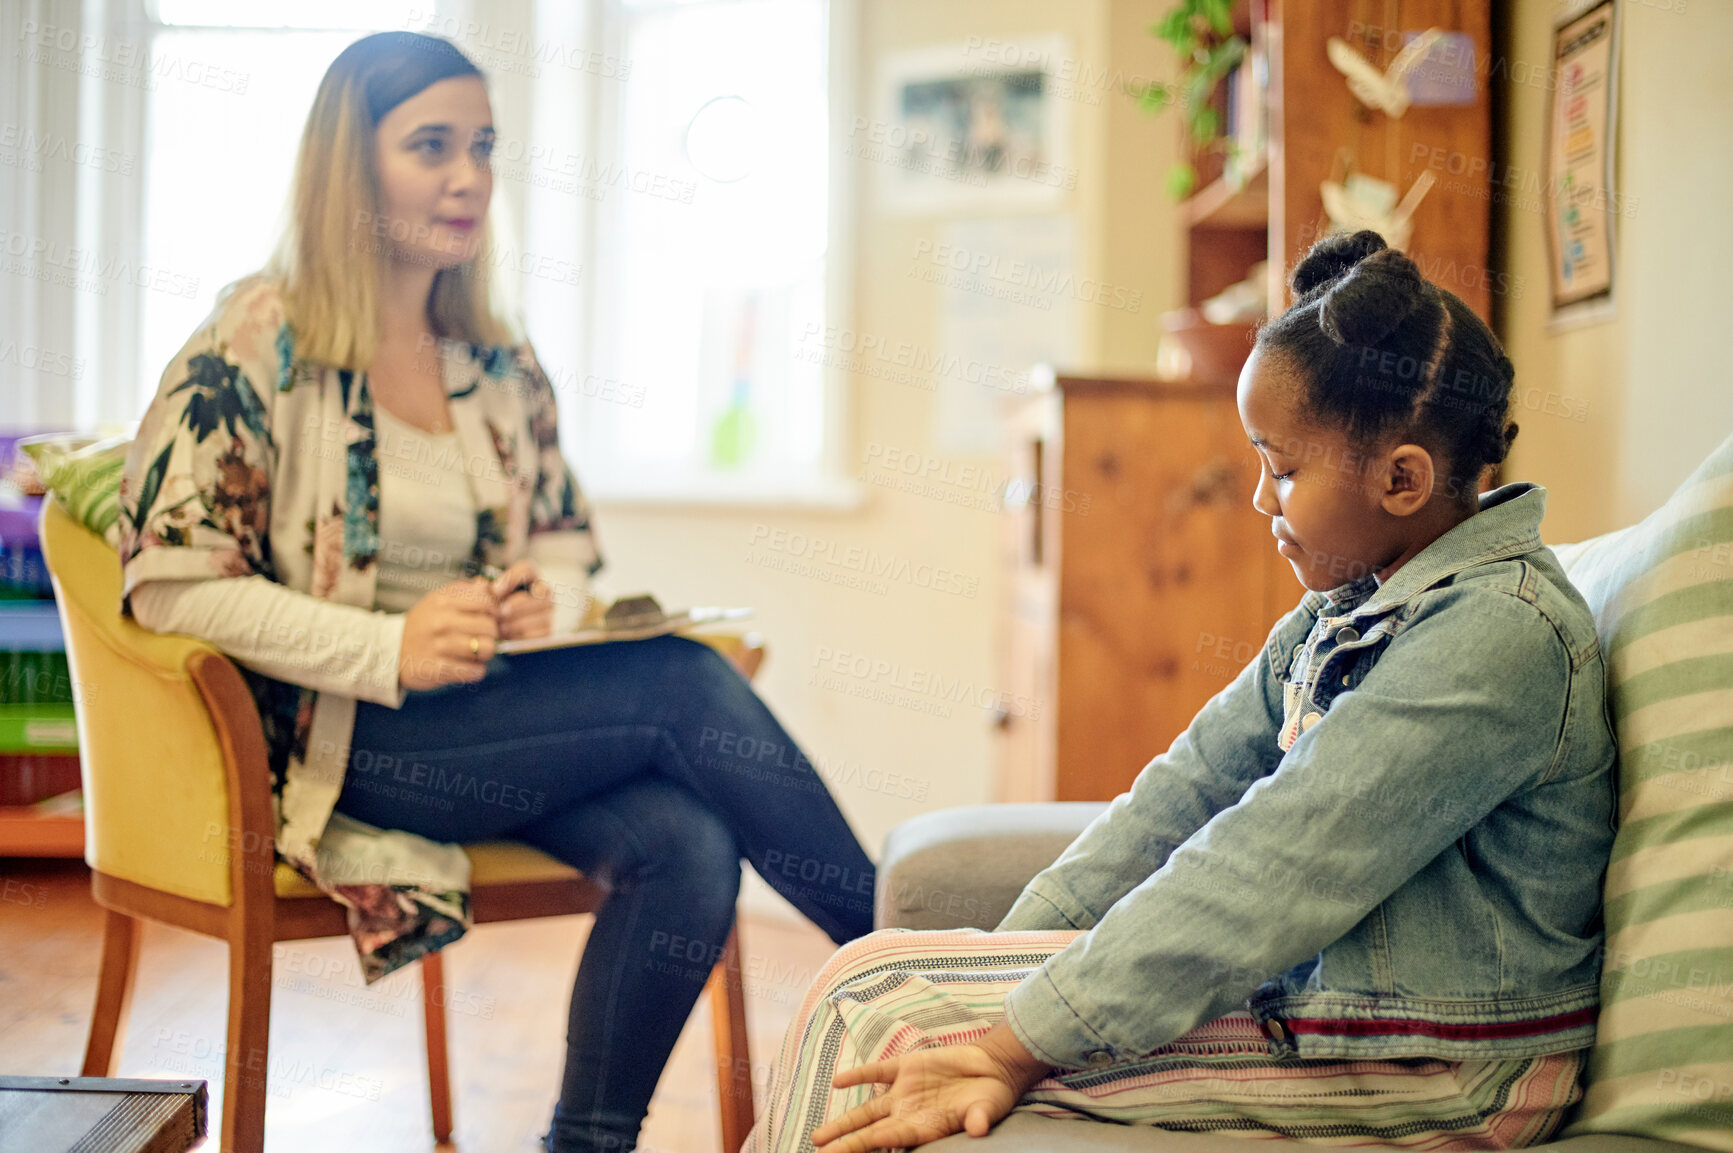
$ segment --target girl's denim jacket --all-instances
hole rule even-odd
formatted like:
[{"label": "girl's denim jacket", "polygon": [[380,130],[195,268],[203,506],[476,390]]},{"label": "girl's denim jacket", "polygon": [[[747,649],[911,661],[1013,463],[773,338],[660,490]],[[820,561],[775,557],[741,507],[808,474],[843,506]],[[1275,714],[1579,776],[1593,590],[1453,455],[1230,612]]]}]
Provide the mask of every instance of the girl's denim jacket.
[{"label": "girl's denim jacket", "polygon": [[1234,1009],[1250,1008],[1279,1056],[1474,1059],[1526,1058],[1592,1044],[1602,943],[1601,890],[1615,823],[1614,747],[1594,619],[1539,536],[1546,489],[1514,483],[1480,496],[1480,510],[1427,546],[1381,586],[1371,577],[1305,598],[1276,625],[1262,651],[1021,896],[998,929],[1085,929],[1006,997],[1008,1023],[1031,1053],[1058,1068],[1086,1068],[1132,1059]]}]

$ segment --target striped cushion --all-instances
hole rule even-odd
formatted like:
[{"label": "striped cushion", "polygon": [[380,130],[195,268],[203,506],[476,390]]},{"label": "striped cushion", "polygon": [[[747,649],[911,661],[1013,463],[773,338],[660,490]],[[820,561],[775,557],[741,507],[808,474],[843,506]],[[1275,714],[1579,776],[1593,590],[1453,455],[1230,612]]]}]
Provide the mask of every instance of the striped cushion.
[{"label": "striped cushion", "polygon": [[118,520],[120,482],[130,441],[121,437],[98,441],[80,434],[49,434],[21,440],[18,448],[32,459],[41,482],[76,520],[118,548],[120,536]]},{"label": "striped cushion", "polygon": [[1589,1069],[1590,1085],[1568,1133],[1611,1132],[1642,1134],[1733,1152],[1733,442],[1730,437],[1658,511],[1635,526],[1555,551],[1596,615],[1608,670],[1609,698],[1619,745],[1620,824],[1606,880],[1607,950],[1602,982],[1603,1006]]}]

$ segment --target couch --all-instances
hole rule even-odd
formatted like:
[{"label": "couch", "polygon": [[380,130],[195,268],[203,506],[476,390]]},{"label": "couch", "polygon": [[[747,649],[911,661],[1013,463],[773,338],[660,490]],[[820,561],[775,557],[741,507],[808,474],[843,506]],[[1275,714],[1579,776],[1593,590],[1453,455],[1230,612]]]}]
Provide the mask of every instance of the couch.
[{"label": "couch", "polygon": [[[1733,1150],[1733,438],[1726,440],[1657,512],[1638,524],[1554,551],[1594,612],[1608,668],[1609,707],[1619,742],[1620,827],[1605,880],[1607,943],[1601,1014],[1584,1096],[1548,1149],[1561,1153],[1683,1153],[1700,1149]],[[978,805],[926,814],[898,825],[888,836],[878,866],[876,925],[914,929],[993,928],[1029,879],[1057,857],[1106,803]],[[1155,1153],[1235,1153],[1243,1139],[1017,1113],[982,1140],[960,1134],[923,1147],[933,1153],[1091,1153],[1121,1150]],[[1313,1147],[1283,1139],[1258,1148],[1299,1150]]]}]

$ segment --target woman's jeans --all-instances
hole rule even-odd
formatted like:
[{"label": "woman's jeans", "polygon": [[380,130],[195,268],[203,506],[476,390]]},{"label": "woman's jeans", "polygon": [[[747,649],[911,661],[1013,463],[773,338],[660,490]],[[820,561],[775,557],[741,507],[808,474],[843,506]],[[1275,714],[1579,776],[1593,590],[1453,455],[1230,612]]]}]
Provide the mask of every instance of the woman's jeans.
[{"label": "woman's jeans", "polygon": [[631,1150],[664,1065],[732,926],[743,855],[767,882],[840,945],[872,929],[873,867],[809,761],[733,666],[707,646],[683,638],[664,637],[646,641],[572,647],[494,658],[482,682],[408,694],[400,710],[362,702],[357,709],[350,762],[338,809],[364,822],[455,843],[501,838],[525,841],[612,887],[585,946],[571,1001],[564,1080],[548,1144],[555,1151]]}]

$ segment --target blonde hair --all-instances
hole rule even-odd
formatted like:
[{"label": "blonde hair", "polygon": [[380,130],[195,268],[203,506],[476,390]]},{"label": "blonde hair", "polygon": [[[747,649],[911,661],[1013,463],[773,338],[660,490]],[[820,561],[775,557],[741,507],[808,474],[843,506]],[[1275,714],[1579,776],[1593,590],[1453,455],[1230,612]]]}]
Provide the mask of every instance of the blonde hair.
[{"label": "blonde hair", "polygon": [[[300,143],[288,212],[281,238],[264,274],[279,283],[286,317],[294,332],[297,357],[358,372],[370,366],[378,345],[381,287],[391,255],[388,243],[371,225],[383,218],[375,153],[376,124],[387,110],[441,78],[481,74],[456,46],[438,38],[408,31],[368,35],[345,49],[329,67],[315,96]],[[433,334],[487,346],[513,343],[513,329],[495,310],[493,226],[486,223],[477,255],[466,263],[436,273],[427,306]]]}]

